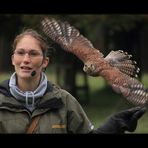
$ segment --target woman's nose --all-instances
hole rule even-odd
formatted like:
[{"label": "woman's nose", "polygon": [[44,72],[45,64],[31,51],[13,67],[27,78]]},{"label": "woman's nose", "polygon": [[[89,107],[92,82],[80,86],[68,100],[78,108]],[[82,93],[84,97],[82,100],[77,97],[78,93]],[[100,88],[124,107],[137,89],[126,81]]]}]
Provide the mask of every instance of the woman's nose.
[{"label": "woman's nose", "polygon": [[30,55],[27,53],[26,53],[23,58],[23,61],[28,62],[32,61],[31,60]]}]

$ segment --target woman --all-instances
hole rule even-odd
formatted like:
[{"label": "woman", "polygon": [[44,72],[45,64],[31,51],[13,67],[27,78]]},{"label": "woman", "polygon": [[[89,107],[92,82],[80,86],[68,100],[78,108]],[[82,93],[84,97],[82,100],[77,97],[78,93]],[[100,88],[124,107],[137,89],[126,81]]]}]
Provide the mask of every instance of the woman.
[{"label": "woman", "polygon": [[60,88],[48,81],[46,76],[43,71],[47,66],[50,61],[50,57],[47,57],[48,45],[42,36],[32,29],[28,29],[16,37],[13,44],[13,48],[12,63],[16,71],[11,75],[10,79],[3,82],[0,86],[0,133],[123,133],[127,130],[128,131],[134,131],[137,125],[137,121],[144,113],[146,109],[138,107],[118,113],[111,117],[109,119],[103,126],[95,130],[93,126],[87,117],[85,113],[80,105],[74,97],[66,91]]}]

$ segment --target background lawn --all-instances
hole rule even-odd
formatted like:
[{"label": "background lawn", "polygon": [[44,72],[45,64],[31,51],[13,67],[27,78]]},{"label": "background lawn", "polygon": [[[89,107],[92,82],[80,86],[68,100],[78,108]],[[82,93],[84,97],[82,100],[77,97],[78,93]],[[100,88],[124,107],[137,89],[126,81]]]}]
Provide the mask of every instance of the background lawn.
[{"label": "background lawn", "polygon": [[[127,101],[127,100],[120,95],[115,93],[105,82],[103,78],[97,77],[98,78],[90,77],[88,75],[88,79],[90,91],[90,97],[89,102],[86,103],[86,101],[84,96],[85,95],[80,92],[79,96],[77,99],[80,103],[85,111],[87,115],[94,125],[96,129],[99,126],[104,123],[107,118],[108,117],[113,114],[122,110],[129,108],[134,106]],[[148,112],[146,112],[140,120],[139,120],[137,129],[136,130],[134,133],[148,133]],[[48,69],[46,73],[49,80],[55,83],[56,83],[56,79],[55,77],[54,70],[49,71]],[[147,89],[148,87],[148,74],[144,74],[141,80],[141,81]],[[0,82],[10,77],[11,74],[9,73],[1,73],[0,76]],[[78,75],[76,80],[78,85],[79,85],[83,84],[81,75]]]}]

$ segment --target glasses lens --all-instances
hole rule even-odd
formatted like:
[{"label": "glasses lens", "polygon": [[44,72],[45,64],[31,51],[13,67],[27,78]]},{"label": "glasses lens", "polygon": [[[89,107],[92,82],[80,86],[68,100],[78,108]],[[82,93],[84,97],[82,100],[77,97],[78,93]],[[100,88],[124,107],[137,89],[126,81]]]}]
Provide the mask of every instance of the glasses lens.
[{"label": "glasses lens", "polygon": [[26,55],[26,54],[30,55],[28,56],[32,58],[38,57],[44,55],[42,53],[34,50],[28,51],[30,52],[26,52],[23,50],[18,50],[14,51],[14,54],[20,57],[22,57]]}]

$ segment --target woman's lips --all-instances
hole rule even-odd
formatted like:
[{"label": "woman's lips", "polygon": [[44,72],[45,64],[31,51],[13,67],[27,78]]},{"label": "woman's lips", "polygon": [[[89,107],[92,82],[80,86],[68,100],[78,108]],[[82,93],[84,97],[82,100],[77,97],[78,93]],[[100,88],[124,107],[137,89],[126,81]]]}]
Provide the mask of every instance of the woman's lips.
[{"label": "woman's lips", "polygon": [[33,69],[32,68],[24,66],[22,66],[21,69],[23,72],[29,72]]}]

